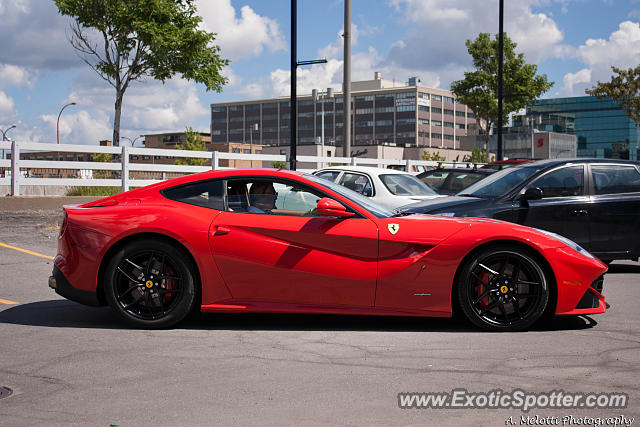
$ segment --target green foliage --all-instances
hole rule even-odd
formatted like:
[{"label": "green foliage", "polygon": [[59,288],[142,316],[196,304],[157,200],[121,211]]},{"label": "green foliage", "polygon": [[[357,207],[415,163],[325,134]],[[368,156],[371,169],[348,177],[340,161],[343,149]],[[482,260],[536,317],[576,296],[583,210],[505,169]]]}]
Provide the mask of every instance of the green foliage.
[{"label": "green foliage", "polygon": [[208,90],[220,91],[227,79],[220,75],[220,70],[230,62],[219,56],[220,47],[212,44],[216,35],[200,29],[202,18],[197,16],[193,0],[55,0],[60,13],[73,18],[70,41],[85,62],[89,65],[106,81],[116,89],[113,141],[120,141],[120,118],[123,95],[131,82],[149,77],[163,82],[177,74],[189,80],[204,84]]},{"label": "green foliage", "polygon": [[[493,41],[488,33],[480,33],[475,41],[466,40],[467,50],[472,57],[475,70],[464,73],[465,79],[452,82],[451,89],[460,101],[474,111],[478,120],[478,125],[485,135],[485,140],[488,147],[490,129],[498,120],[498,34]],[[515,49],[517,44],[504,34],[503,47],[503,123],[507,122],[508,115],[523,108],[528,104],[550,89],[554,83],[548,81],[546,75],[537,75],[537,66],[533,64],[527,64],[522,53],[516,54]]]},{"label": "green foliage", "polygon": [[446,157],[442,156],[441,156],[439,152],[435,152],[429,153],[429,152],[425,150],[420,158],[424,161],[444,161]]},{"label": "green foliage", "polygon": [[485,161],[486,157],[486,149],[475,148],[472,150],[471,161],[471,162],[476,163],[481,163]]},{"label": "green foliage", "polygon": [[[106,153],[100,153],[93,155],[92,160],[95,162],[103,162],[108,163],[112,162],[113,157],[112,154]],[[110,179],[112,176],[112,171],[108,170],[94,170],[92,174],[94,178],[99,179]],[[94,195],[92,194],[82,194],[85,195]],[[83,186],[78,188],[84,188]],[[95,195],[100,195],[99,193]]]},{"label": "green foliage", "polygon": [[66,192],[66,196],[109,196],[117,194],[121,192],[121,188],[109,186],[109,187],[83,186],[79,186],[77,187],[70,187]]},{"label": "green foliage", "polygon": [[618,75],[613,76],[610,82],[602,82],[598,81],[596,86],[591,89],[586,90],[586,93],[600,98],[609,97],[619,102],[628,116],[640,126],[640,65],[634,68],[630,68],[626,70],[615,67],[611,67],[613,72]]},{"label": "green foliage", "polygon": [[[194,131],[192,127],[186,127],[186,134],[185,143],[176,145],[176,149],[194,151],[207,151],[206,144],[202,139],[200,133],[196,131]],[[182,165],[202,166],[206,163],[207,159],[201,158],[179,158],[175,160],[175,164]]]},{"label": "green foliage", "polygon": [[275,161],[273,162],[272,163],[272,168],[279,169],[286,169],[287,166],[285,161]]}]

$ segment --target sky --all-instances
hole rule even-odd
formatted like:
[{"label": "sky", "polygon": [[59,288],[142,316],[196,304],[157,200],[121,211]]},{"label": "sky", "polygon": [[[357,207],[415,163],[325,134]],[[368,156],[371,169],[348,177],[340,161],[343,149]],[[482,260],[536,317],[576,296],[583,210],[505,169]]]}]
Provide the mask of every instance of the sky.
[{"label": "sky", "polygon": [[[70,102],[78,103],[65,109],[60,118],[60,143],[97,145],[98,141],[112,138],[115,91],[82,60],[69,44],[70,18],[60,15],[53,0],[0,0],[0,130],[16,124],[6,135],[14,140],[56,143],[56,120],[61,107]],[[222,73],[229,80],[221,92],[206,91],[205,87],[177,76],[163,83],[150,79],[132,84],[125,94],[120,135],[133,139],[143,134],[184,131],[187,125],[204,132],[209,132],[210,103],[290,95],[290,0],[195,0],[204,30],[216,33],[221,56],[231,61]],[[486,32],[495,35],[498,31],[498,0],[352,0],[352,81],[371,80],[375,71],[381,72],[383,78],[402,83],[414,76],[420,79],[422,85],[448,89],[452,81],[463,78],[465,70],[472,70],[471,60],[464,42]],[[505,0],[505,31],[518,45],[516,50],[521,53],[555,84],[543,97],[580,96],[597,82],[610,80],[612,65],[625,68],[640,65],[640,0]],[[298,68],[298,94],[310,93],[313,88],[340,90],[342,84],[344,0],[298,0],[298,60],[326,58],[328,63]]]}]

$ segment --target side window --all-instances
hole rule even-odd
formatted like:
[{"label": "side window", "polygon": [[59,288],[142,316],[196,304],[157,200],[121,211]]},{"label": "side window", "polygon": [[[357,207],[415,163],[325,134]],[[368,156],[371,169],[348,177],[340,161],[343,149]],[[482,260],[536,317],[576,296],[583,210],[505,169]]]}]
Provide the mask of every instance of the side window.
[{"label": "side window", "polygon": [[169,199],[180,202],[217,210],[224,210],[223,195],[223,180],[209,180],[207,181],[200,181],[166,189],[162,191],[162,194]]},{"label": "side window", "polygon": [[328,181],[335,182],[336,177],[338,176],[340,172],[338,171],[326,171],[316,174],[317,177],[328,180]]},{"label": "side window", "polygon": [[372,184],[370,180],[367,176],[361,174],[349,172],[345,172],[342,177],[339,183],[344,186],[365,196],[369,197],[373,196],[373,189]]},{"label": "side window", "polygon": [[630,165],[591,165],[595,194],[612,194],[632,192],[640,192],[640,174],[634,166]]},{"label": "side window", "polygon": [[243,180],[229,180],[227,184],[227,210],[233,212],[260,214],[306,216],[314,216],[318,201],[323,195],[303,185],[292,182],[262,179]]},{"label": "side window", "polygon": [[582,195],[584,186],[584,165],[565,167],[550,172],[544,175],[533,182],[529,187],[538,187],[542,189],[544,198],[555,197],[561,197]]}]

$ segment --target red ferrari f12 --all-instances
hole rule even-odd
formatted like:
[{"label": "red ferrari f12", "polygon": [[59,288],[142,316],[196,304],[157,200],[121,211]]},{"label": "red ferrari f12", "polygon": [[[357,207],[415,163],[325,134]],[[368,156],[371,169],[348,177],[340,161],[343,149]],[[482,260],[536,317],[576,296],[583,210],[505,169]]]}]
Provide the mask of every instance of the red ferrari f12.
[{"label": "red ferrari f12", "polygon": [[544,316],[594,314],[607,311],[602,291],[603,275],[608,267],[573,242],[555,234],[496,220],[442,217],[389,211],[351,190],[314,176],[290,171],[253,169],[214,171],[177,178],[77,206],[65,206],[50,287],[68,299],[93,306],[108,305],[119,318],[138,328],[162,328],[174,326],[194,310],[206,312],[286,312],[450,317],[453,310],[460,310],[472,323],[485,330],[510,331],[527,329]]}]

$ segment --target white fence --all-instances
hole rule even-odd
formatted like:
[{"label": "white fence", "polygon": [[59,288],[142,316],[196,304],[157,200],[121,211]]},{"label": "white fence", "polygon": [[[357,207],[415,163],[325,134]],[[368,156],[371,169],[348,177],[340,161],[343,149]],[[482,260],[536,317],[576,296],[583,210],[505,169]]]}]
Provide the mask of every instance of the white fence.
[{"label": "white fence", "polygon": [[[131,147],[126,146],[118,147],[60,144],[7,141],[0,143],[0,149],[11,153],[11,160],[0,159],[0,171],[6,171],[4,174],[0,173],[0,185],[11,185],[11,195],[20,195],[20,185],[39,186],[120,186],[123,192],[132,187],[139,187],[162,181],[162,179],[130,179],[131,172],[138,171],[168,173],[195,173],[209,170],[227,169],[219,166],[220,159],[255,161],[284,162],[289,166],[289,155],[249,154],[160,149]],[[334,164],[359,165],[386,167],[393,166],[409,171],[413,170],[413,166],[433,166],[443,165],[461,167],[470,167],[468,163],[459,163],[411,160],[392,160],[388,159],[304,156],[300,155],[296,157],[298,163],[314,164],[319,168],[329,163]],[[90,153],[95,154],[104,153],[120,156],[120,163],[73,161],[45,160],[20,160],[20,154],[33,151],[63,153]],[[86,170],[104,170],[120,172],[120,179],[52,178],[31,177],[30,169],[67,170],[76,170],[79,177]],[[131,163],[131,156],[167,156],[177,158],[197,158],[211,160],[211,166],[193,166],[170,164]],[[297,169],[304,171],[311,171],[315,169]]]}]

